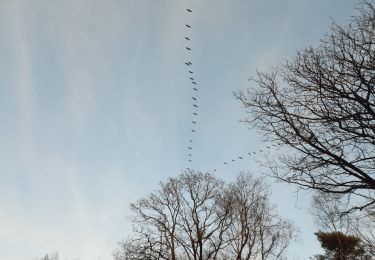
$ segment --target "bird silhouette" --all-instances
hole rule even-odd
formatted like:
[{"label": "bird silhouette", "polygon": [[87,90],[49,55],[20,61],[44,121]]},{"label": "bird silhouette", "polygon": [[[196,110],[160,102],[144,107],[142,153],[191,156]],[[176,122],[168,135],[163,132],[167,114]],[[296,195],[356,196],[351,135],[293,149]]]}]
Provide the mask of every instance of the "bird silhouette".
[{"label": "bird silhouette", "polygon": [[191,77],[191,78],[188,79],[193,80],[195,79]]},{"label": "bird silhouette", "polygon": [[248,155],[251,155],[250,151],[249,153],[248,151]]},{"label": "bird silhouette", "polygon": [[195,132],[197,132],[193,129],[190,131]]},{"label": "bird silhouette", "polygon": [[197,88],[193,88],[193,90],[198,91],[198,89]]},{"label": "bird silhouette", "polygon": [[192,147],[189,146],[188,149],[192,150]]},{"label": "bird silhouette", "polygon": [[194,112],[193,114],[197,116],[198,114]]},{"label": "bird silhouette", "polygon": [[243,157],[238,157],[239,159],[243,159]]},{"label": "bird silhouette", "polygon": [[192,162],[192,160],[189,160],[189,162]]},{"label": "bird silhouette", "polygon": [[192,105],[197,108],[199,107],[195,104]]},{"label": "bird silhouette", "polygon": [[197,99],[194,97],[191,98],[196,101]]},{"label": "bird silhouette", "polygon": [[191,50],[191,48],[187,47],[186,48],[187,50]]},{"label": "bird silhouette", "polygon": [[186,27],[191,28],[191,26],[187,24],[186,25],[185,23]]},{"label": "bird silhouette", "polygon": [[232,163],[233,162],[236,160],[232,159]]},{"label": "bird silhouette", "polygon": [[192,71],[187,71],[192,74],[194,73]]},{"label": "bird silhouette", "polygon": [[189,9],[185,9],[189,12],[193,12]]},{"label": "bird silhouette", "polygon": [[190,41],[190,38],[186,37],[184,38],[189,41]]},{"label": "bird silhouette", "polygon": [[226,165],[229,163],[225,162],[223,163]]},{"label": "bird silhouette", "polygon": [[193,124],[198,124],[194,121],[192,121]]},{"label": "bird silhouette", "polygon": [[192,143],[193,141],[194,140],[190,140],[188,141]]},{"label": "bird silhouette", "polygon": [[197,85],[197,84],[194,80],[192,83],[196,85]]},{"label": "bird silhouette", "polygon": [[263,152],[263,150],[261,149],[258,150],[261,152]]},{"label": "bird silhouette", "polygon": [[214,169],[213,171],[216,172],[218,170]]},{"label": "bird silhouette", "polygon": [[190,62],[186,62],[185,65],[190,66],[193,64]]}]

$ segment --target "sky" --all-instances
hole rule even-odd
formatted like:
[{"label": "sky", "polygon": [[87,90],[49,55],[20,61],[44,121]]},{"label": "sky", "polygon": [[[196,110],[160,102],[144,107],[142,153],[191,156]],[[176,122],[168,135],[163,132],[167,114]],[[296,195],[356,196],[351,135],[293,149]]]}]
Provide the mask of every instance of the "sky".
[{"label": "sky", "polygon": [[[242,171],[249,171],[260,177],[266,170],[260,166],[263,156],[258,152],[267,146],[259,133],[239,121],[247,116],[244,109],[233,97],[233,91],[257,87],[247,79],[255,76],[257,71],[269,71],[282,60],[293,57],[297,50],[310,46],[316,46],[327,31],[333,19],[339,23],[346,23],[351,15],[357,14],[353,0],[107,0],[0,0],[0,260],[31,260],[50,252],[58,252],[61,259],[110,260],[119,240],[127,237],[130,229],[128,204],[156,189],[159,182],[178,175],[187,167],[204,171],[213,171],[218,177],[231,181]],[[309,212],[310,194],[304,192],[296,193],[296,187],[277,183],[268,178],[272,186],[272,203],[276,204],[281,215],[293,221],[300,230],[299,239],[288,251],[289,259],[306,259],[319,251],[319,245],[313,234],[318,228]],[[186,61],[191,61],[195,79],[199,85],[197,132],[192,134],[192,87]],[[194,139],[192,162],[188,162],[189,139]],[[258,154],[238,161],[238,157],[254,151]],[[189,36],[191,51],[185,49],[187,42],[183,36]]]}]

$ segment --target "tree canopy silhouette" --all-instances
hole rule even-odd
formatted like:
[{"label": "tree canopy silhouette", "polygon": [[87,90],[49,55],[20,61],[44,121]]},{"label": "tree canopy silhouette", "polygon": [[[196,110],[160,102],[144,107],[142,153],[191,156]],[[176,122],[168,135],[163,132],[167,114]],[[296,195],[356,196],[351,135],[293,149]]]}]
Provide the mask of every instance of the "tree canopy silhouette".
[{"label": "tree canopy silhouette", "polygon": [[171,178],[165,183],[160,183],[158,189],[130,205],[132,213],[133,233],[126,240],[119,243],[119,247],[114,254],[116,260],[145,259],[166,259],[170,260],[183,259],[192,259],[196,260],[211,259],[283,259],[285,250],[295,236],[295,229],[291,223],[279,216],[269,201],[270,190],[262,179],[257,179],[248,174],[240,174],[235,181],[227,184],[212,174],[187,170],[181,175]]},{"label": "tree canopy silhouette", "polygon": [[324,232],[320,231],[315,233],[323,249],[325,249],[325,255],[316,255],[313,259],[324,260],[361,260],[372,260],[371,256],[367,255],[361,243],[361,239],[355,236],[351,235],[345,235],[344,233],[335,231],[336,232]]},{"label": "tree canopy silhouette", "polygon": [[355,195],[356,201],[348,211],[374,206],[375,174],[375,9],[373,1],[364,1],[359,6],[360,15],[352,17],[347,27],[333,23],[329,33],[321,41],[319,47],[310,47],[297,52],[295,58],[282,63],[271,72],[258,72],[258,76],[254,80],[259,87],[237,92],[235,96],[245,107],[249,116],[244,122],[261,130],[267,140],[272,141],[285,148],[292,148],[292,151],[280,155],[279,159],[270,163],[272,174],[278,179],[298,185],[302,188],[313,189],[336,194],[349,199]]}]

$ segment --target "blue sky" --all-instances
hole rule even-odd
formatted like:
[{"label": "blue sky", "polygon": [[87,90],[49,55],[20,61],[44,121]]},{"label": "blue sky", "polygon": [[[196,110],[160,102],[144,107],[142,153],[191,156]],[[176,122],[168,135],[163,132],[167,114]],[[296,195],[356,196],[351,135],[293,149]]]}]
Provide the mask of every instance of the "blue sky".
[{"label": "blue sky", "polygon": [[[0,259],[14,260],[31,259],[56,250],[63,259],[79,258],[83,260],[110,259],[117,242],[128,235],[129,227],[127,220],[129,203],[153,190],[159,181],[178,174],[186,167],[203,170],[217,169],[217,175],[229,181],[243,169],[258,174],[265,172],[256,160],[250,159],[224,166],[222,162],[265,147],[260,135],[238,121],[247,115],[232,95],[233,90],[255,87],[247,81],[258,70],[269,70],[281,60],[293,56],[296,50],[311,45],[317,45],[321,37],[327,32],[332,18],[343,24],[354,13],[355,0],[198,0],[9,0],[1,0],[0,5],[0,197]],[[296,198],[295,187],[273,183],[273,202],[277,204],[281,214],[293,220],[300,228],[300,240],[289,251],[290,259],[306,259],[317,251],[319,247],[312,233],[317,229],[309,213],[309,195],[301,193]],[[191,137],[192,90],[185,61],[193,61],[194,76],[199,85],[199,124],[194,138],[193,163],[187,163],[188,141]],[[192,52],[186,52],[184,37],[190,35]],[[190,30],[184,26],[185,22],[193,26]],[[190,15],[186,11],[186,7],[194,10]]]}]

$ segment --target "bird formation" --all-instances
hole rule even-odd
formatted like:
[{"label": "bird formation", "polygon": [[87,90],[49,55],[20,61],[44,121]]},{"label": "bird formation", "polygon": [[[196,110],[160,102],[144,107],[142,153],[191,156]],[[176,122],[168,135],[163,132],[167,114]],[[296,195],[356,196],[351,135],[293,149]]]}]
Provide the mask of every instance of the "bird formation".
[{"label": "bird formation", "polygon": [[[197,132],[197,128],[199,124],[198,121],[198,115],[199,115],[198,111],[199,107],[198,105],[199,85],[196,79],[193,68],[193,63],[191,62],[192,54],[191,42],[192,40],[191,35],[192,26],[189,24],[185,24],[186,35],[184,36],[185,44],[185,49],[187,60],[183,63],[187,67],[188,77],[192,86],[191,98],[192,104],[192,114],[193,118],[191,121],[191,136],[187,145],[188,153],[187,152],[188,157],[187,162],[192,163],[193,161],[193,154],[194,142]],[[278,146],[274,144],[270,146],[265,147],[267,148],[259,149],[256,151],[248,152],[247,154],[241,155],[223,162],[225,166],[226,165],[232,164],[238,161],[250,158],[250,157],[254,157],[258,154],[264,154],[267,149],[269,150],[273,149],[271,146],[276,147]],[[192,9],[186,9],[189,16],[192,12]],[[218,169],[213,169],[214,173]]]},{"label": "bird formation", "polygon": [[[187,71],[189,76],[187,77],[192,85],[191,99],[192,103],[192,115],[193,117],[191,121],[191,138],[189,139],[189,143],[187,147],[189,152],[188,153],[188,162],[192,164],[193,158],[193,145],[197,132],[197,128],[199,124],[198,119],[198,108],[199,110],[198,101],[198,93],[199,95],[198,88],[198,84],[194,76],[193,65],[191,61],[192,55],[191,41],[192,41],[191,35],[192,26],[189,24],[185,24],[186,34],[184,38],[185,42],[185,48],[186,56],[188,60],[183,63],[188,68]],[[192,13],[192,9],[186,9],[188,16]]]},{"label": "bird formation", "polygon": [[278,149],[276,144],[272,144],[271,146],[266,146],[266,148],[260,149],[259,149],[256,151],[248,152],[247,154],[238,156],[229,160],[223,162],[225,166],[232,162],[233,163],[239,160],[243,160],[250,157],[250,156],[252,157],[258,154],[264,154],[265,152],[265,150],[269,150],[273,149],[274,146],[277,151]]},{"label": "bird formation", "polygon": [[[266,148],[260,149],[259,149],[256,151],[249,152],[243,155],[238,156],[231,159],[227,160],[223,162],[224,166],[229,166],[241,160],[245,160],[248,159],[253,158],[257,155],[265,154],[267,151],[273,150],[278,150],[281,148],[277,146],[279,145],[273,144],[269,146],[266,146]],[[215,169],[211,169],[215,172],[219,171],[218,170],[217,168],[213,168]],[[191,168],[187,168],[185,169],[189,169]]]}]

